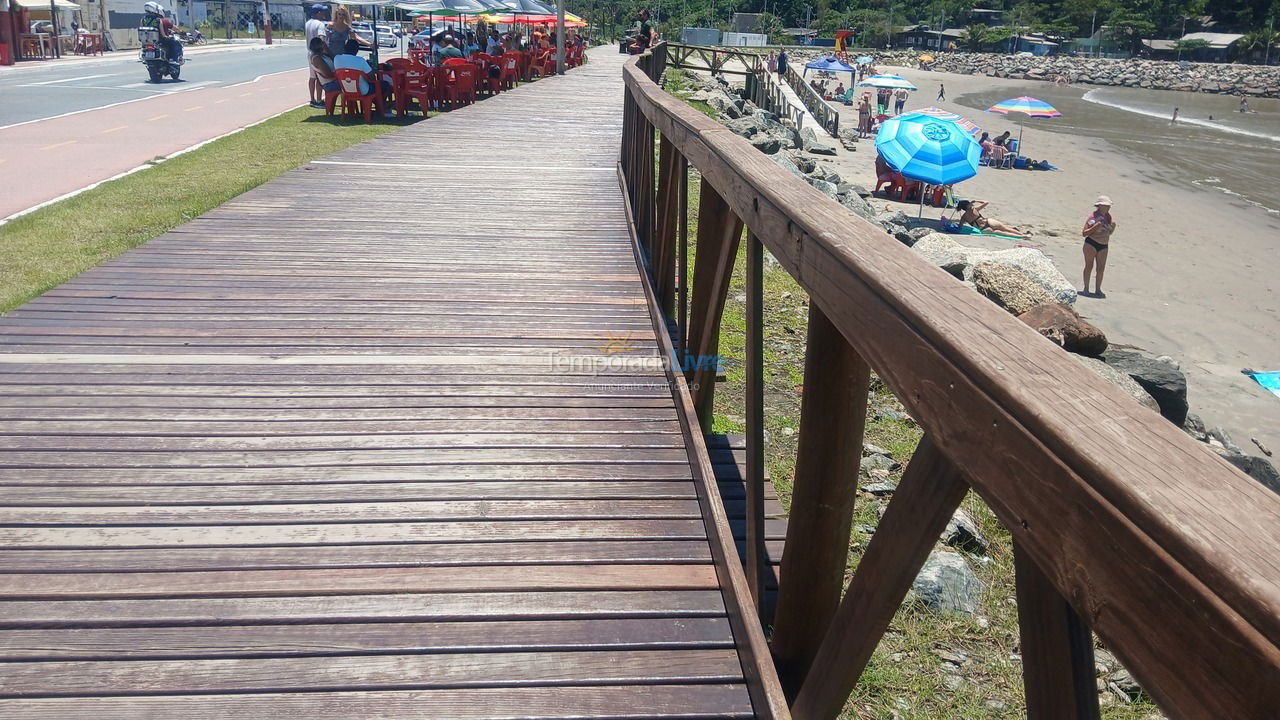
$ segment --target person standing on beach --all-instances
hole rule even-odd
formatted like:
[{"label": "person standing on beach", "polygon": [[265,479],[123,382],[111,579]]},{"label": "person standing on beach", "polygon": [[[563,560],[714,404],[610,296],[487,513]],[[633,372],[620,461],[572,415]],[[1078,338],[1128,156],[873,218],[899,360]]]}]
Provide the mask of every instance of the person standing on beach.
[{"label": "person standing on beach", "polygon": [[[1100,195],[1095,202],[1095,210],[1086,220],[1082,230],[1084,241],[1084,286],[1081,294],[1096,297],[1106,297],[1101,288],[1109,246],[1109,239],[1117,226],[1110,213],[1112,203],[1108,196]],[[1097,269],[1093,294],[1089,292],[1090,277],[1093,272],[1095,264]]]},{"label": "person standing on beach", "polygon": [[1179,113],[1179,108],[1175,107],[1169,124],[1173,124],[1177,122]]},{"label": "person standing on beach", "polygon": [[945,92],[945,88],[944,84],[940,83],[938,95],[936,100],[945,101],[946,99]]},{"label": "person standing on beach", "polygon": [[895,94],[895,109],[894,114],[898,115],[902,114],[909,93],[904,89],[898,89]]}]

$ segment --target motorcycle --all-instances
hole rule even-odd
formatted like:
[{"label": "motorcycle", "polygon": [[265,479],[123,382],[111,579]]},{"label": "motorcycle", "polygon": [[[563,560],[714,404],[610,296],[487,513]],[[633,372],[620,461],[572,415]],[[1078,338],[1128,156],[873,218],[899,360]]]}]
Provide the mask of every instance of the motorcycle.
[{"label": "motorcycle", "polygon": [[164,76],[168,75],[175,81],[179,79],[183,59],[170,59],[166,46],[160,42],[159,30],[142,26],[139,30],[139,37],[141,46],[139,62],[145,63],[151,83],[160,83]]},{"label": "motorcycle", "polygon": [[206,40],[202,33],[197,29],[193,29],[189,31],[183,31],[178,34],[178,37],[183,44],[188,45],[199,45],[206,44]]}]

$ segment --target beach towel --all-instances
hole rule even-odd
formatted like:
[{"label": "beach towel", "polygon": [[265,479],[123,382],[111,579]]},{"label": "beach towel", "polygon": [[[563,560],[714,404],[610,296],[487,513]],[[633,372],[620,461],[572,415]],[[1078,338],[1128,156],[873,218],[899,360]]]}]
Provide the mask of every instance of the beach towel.
[{"label": "beach towel", "polygon": [[943,231],[952,234],[972,235],[990,237],[995,237],[1006,239],[1022,240],[1024,238],[991,232],[986,232],[970,226],[944,220],[940,224]]},{"label": "beach towel", "polygon": [[1249,375],[1260,385],[1278,397],[1280,397],[1280,372],[1260,372],[1245,370],[1245,374]]}]

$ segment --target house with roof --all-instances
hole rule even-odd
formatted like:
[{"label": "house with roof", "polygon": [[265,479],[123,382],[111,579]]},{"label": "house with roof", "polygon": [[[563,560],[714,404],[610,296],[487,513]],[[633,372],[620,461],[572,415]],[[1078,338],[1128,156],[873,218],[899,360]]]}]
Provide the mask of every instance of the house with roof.
[{"label": "house with roof", "polygon": [[[1186,34],[1180,39],[1142,39],[1144,53],[1159,59],[1170,59],[1181,57],[1181,59],[1202,62],[1227,62],[1237,55],[1237,45],[1244,35],[1231,33],[1196,32]],[[1179,53],[1179,42],[1200,41],[1206,44],[1196,49],[1184,49]]]}]

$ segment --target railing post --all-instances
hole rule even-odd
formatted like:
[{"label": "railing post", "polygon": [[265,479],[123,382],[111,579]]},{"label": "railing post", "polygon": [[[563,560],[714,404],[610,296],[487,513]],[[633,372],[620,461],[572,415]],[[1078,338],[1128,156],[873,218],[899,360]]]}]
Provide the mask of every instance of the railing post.
[{"label": "railing post", "polygon": [[[927,434],[920,442],[887,509],[858,566],[836,614],[791,708],[794,720],[830,720],[836,718],[932,548],[969,488],[958,469],[941,454]],[[782,582],[786,582],[785,556]],[[794,552],[788,543],[786,554]]]},{"label": "railing post", "polygon": [[689,176],[687,159],[681,156],[680,170],[678,174],[679,190],[678,208],[679,228],[677,257],[678,295],[677,329],[678,335],[676,349],[680,356],[684,357],[688,349],[687,345],[689,301],[688,248],[688,182]]},{"label": "railing post", "polygon": [[679,213],[685,209],[680,204],[680,185],[677,175],[685,170],[685,160],[668,138],[662,135],[659,147],[658,191],[657,206],[657,223],[651,267],[657,301],[668,318],[673,315],[676,237]]},{"label": "railing post", "polygon": [[763,608],[766,552],[764,533],[764,372],[763,347],[764,343],[763,300],[763,245],[754,233],[748,232],[746,259],[745,376],[746,463],[745,492],[746,499],[745,518],[745,540],[746,574],[757,613]]},{"label": "railing post", "polygon": [[774,654],[785,689],[793,696],[813,659],[839,603],[847,560],[850,529],[860,463],[870,368],[814,302],[810,303],[803,395],[793,497],[780,576],[773,637]]},{"label": "railing post", "polygon": [[742,231],[743,224],[704,176],[701,183],[689,339],[690,349],[694,361],[692,369],[686,368],[692,399],[704,432],[709,431],[712,419],[713,401],[717,370],[712,360],[717,354],[719,329]]},{"label": "railing post", "polygon": [[1014,542],[1015,575],[1023,673],[1028,720],[1098,720],[1100,714],[1093,659],[1092,633],[1022,547]]}]

